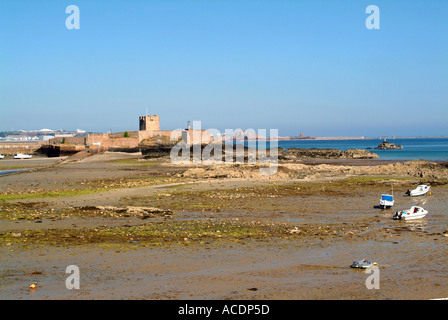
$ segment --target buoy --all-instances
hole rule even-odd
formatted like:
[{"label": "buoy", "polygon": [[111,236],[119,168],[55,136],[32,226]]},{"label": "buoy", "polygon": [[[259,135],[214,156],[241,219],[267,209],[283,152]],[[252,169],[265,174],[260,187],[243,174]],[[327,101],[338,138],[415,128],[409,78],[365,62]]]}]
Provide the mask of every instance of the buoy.
[{"label": "buoy", "polygon": [[34,289],[36,287],[35,284],[31,284],[30,287],[32,289]]}]

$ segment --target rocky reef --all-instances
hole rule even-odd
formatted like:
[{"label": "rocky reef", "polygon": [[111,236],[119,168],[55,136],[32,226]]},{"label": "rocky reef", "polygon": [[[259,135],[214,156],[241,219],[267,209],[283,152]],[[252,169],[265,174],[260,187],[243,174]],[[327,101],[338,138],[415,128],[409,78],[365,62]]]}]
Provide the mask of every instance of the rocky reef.
[{"label": "rocky reef", "polygon": [[[294,148],[285,149],[281,148],[277,148],[279,160],[315,159],[376,159],[380,157],[377,154],[363,149],[350,149],[343,151],[338,149]],[[139,146],[142,154],[149,158],[165,157],[170,155],[171,150],[176,143],[158,143],[142,142]],[[223,159],[224,160],[227,152],[231,152],[230,157],[236,158],[237,153],[237,149],[242,148],[244,161],[246,161],[252,157],[260,158],[260,152],[264,156],[269,157],[273,149],[269,149],[264,151],[235,145],[229,149],[223,143],[221,147]],[[189,149],[191,157],[193,157],[194,150],[193,146],[187,146],[184,148]],[[207,145],[201,145],[201,154],[204,152]],[[210,156],[214,156],[215,149],[211,149],[207,152],[211,151]],[[212,147],[208,144],[208,148]]]},{"label": "rocky reef", "polygon": [[336,149],[314,149],[316,148],[308,149],[291,148],[282,151],[284,152],[279,152],[279,159],[284,160],[291,160],[303,158],[309,158],[332,159],[376,159],[380,157],[372,152],[360,149],[350,149],[343,151]]},{"label": "rocky reef", "polygon": [[383,150],[388,149],[403,149],[403,146],[399,145],[396,145],[392,143],[386,142],[388,141],[384,141],[380,143],[375,149],[379,149]]}]

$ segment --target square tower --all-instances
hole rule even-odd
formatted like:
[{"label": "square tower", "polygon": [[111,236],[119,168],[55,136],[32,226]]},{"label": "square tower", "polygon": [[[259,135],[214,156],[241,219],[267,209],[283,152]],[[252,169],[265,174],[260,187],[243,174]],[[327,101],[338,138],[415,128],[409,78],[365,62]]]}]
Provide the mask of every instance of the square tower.
[{"label": "square tower", "polygon": [[145,116],[140,116],[139,119],[139,130],[142,131],[159,131],[160,129],[159,115],[149,115]]}]

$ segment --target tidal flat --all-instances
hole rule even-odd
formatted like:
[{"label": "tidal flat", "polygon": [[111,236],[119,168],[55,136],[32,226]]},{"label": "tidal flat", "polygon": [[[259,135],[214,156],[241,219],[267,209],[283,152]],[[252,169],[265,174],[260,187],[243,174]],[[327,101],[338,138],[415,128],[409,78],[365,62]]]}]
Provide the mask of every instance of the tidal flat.
[{"label": "tidal flat", "polygon": [[[0,249],[2,260],[0,267],[0,298],[8,299],[430,299],[448,296],[448,276],[445,266],[448,261],[448,191],[446,166],[423,162],[397,163],[368,160],[355,162],[281,163],[278,174],[270,177],[257,176],[257,166],[174,166],[167,158],[145,159],[141,154],[105,153],[77,161],[41,159],[42,168],[0,177]],[[380,289],[367,290],[365,282],[369,274],[349,267],[353,261],[365,258],[377,262],[380,270]],[[410,222],[392,220],[393,213],[417,204],[430,211],[426,218]],[[77,265],[81,273],[81,290],[68,290],[65,286],[67,265]],[[404,196],[405,191],[421,183],[431,184],[431,195],[415,198]],[[378,208],[380,194],[393,192],[395,196],[394,209],[383,210]],[[143,217],[137,208],[161,208],[164,214]],[[29,284],[38,282],[36,289],[29,290]]]}]

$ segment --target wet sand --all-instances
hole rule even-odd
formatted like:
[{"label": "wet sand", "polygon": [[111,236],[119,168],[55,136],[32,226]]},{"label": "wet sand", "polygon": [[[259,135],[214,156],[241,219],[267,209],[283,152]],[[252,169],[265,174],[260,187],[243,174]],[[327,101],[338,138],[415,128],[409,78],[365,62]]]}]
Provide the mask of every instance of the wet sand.
[{"label": "wet sand", "polygon": [[[186,179],[174,177],[182,168],[160,167],[155,159],[150,162],[126,162],[142,157],[138,155],[117,155],[113,158],[105,156],[44,168],[35,171],[0,177],[0,186],[13,196],[23,188],[29,190],[82,190],[85,185],[104,186],[121,180],[124,185],[92,193],[30,198],[4,198],[1,203],[0,240],[0,299],[294,299],[427,299],[448,297],[448,246],[448,187],[442,184],[433,186],[431,195],[415,198],[402,196],[414,180],[397,181],[394,190],[396,203],[394,209],[384,210],[375,208],[381,194],[390,191],[390,182],[364,180],[347,182],[342,178],[320,181],[265,181],[242,179]],[[162,218],[140,219],[136,217],[101,214],[84,215],[78,208],[93,205],[141,206],[146,205],[174,210],[171,219]],[[367,290],[365,282],[370,274],[349,267],[353,261],[365,258],[377,262],[380,270],[380,289]],[[414,204],[423,205],[430,213],[423,219],[411,222],[391,220],[394,211],[407,208]],[[68,290],[65,286],[65,267],[74,264],[81,269],[81,290]],[[161,243],[154,236],[154,230],[170,238]],[[231,228],[236,223],[242,226],[240,234]],[[199,236],[188,227],[197,223]],[[38,280],[37,289],[29,290],[29,285]]]},{"label": "wet sand", "polygon": [[[6,158],[0,160],[0,171],[6,170],[25,169],[43,168],[44,167],[50,166],[62,160],[59,158],[50,158],[41,156],[37,156],[30,159],[18,159]],[[67,157],[63,157],[63,159]]]},{"label": "wet sand", "polygon": [[[243,244],[192,247],[176,246],[160,248],[125,248],[72,247],[66,248],[53,247],[15,252],[2,252],[2,287],[0,294],[1,299],[288,299],[429,299],[447,296],[447,281],[446,272],[438,263],[446,263],[446,243],[439,242],[429,243],[423,240],[407,238],[396,241],[368,241],[336,242],[324,245],[313,243],[301,246],[290,241],[249,241]],[[349,268],[351,261],[367,256],[378,261],[380,273],[380,289],[368,290],[364,284],[369,274],[362,271]],[[81,275],[80,290],[66,290],[65,285],[65,267],[73,264],[79,266]],[[38,280],[38,288],[30,291],[27,286]],[[31,272],[43,272],[37,275]]]}]

